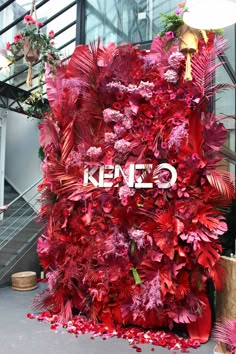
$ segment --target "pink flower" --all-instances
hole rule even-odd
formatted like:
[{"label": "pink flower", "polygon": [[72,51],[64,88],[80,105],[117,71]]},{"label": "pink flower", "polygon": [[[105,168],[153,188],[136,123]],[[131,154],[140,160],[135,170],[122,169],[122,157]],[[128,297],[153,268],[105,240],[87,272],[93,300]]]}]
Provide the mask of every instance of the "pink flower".
[{"label": "pink flower", "polygon": [[19,42],[22,38],[22,34],[18,34],[14,36],[14,41],[15,43]]},{"label": "pink flower", "polygon": [[114,128],[113,128],[116,135],[120,136],[126,132],[125,128],[118,123],[118,124],[115,125]]},{"label": "pink flower", "polygon": [[169,40],[175,38],[174,32],[170,31],[169,31],[165,33],[165,36],[167,40]]},{"label": "pink flower", "polygon": [[176,83],[177,83],[177,82],[179,78],[178,73],[174,70],[171,69],[167,70],[164,74],[164,78],[167,82]]},{"label": "pink flower", "polygon": [[99,148],[94,147],[90,147],[87,151],[87,156],[89,156],[91,158],[97,158],[102,154],[102,150],[100,146]]},{"label": "pink flower", "polygon": [[113,121],[117,122],[121,120],[123,117],[123,113],[122,115],[119,111],[109,108],[108,108],[103,111],[103,117],[105,122],[107,123]]},{"label": "pink flower", "polygon": [[26,23],[34,23],[34,20],[31,15],[25,15],[24,20]]},{"label": "pink flower", "polygon": [[54,38],[55,34],[53,30],[51,30],[48,35],[50,39],[51,38]]},{"label": "pink flower", "polygon": [[129,197],[129,196],[133,196],[135,193],[135,189],[131,188],[127,185],[123,185],[125,186],[121,186],[119,189],[119,192],[118,192],[120,199],[123,199]]},{"label": "pink flower", "polygon": [[105,143],[109,144],[114,143],[117,139],[117,135],[111,132],[106,132],[105,135]]},{"label": "pink flower", "polygon": [[127,152],[130,145],[130,142],[129,142],[124,139],[121,139],[117,141],[116,142],[114,146],[115,150],[116,150],[121,153],[125,153]]},{"label": "pink flower", "polygon": [[40,27],[44,26],[43,25],[43,23],[41,22],[37,22],[37,26]]},{"label": "pink flower", "polygon": [[6,49],[9,50],[10,50],[11,46],[10,42],[7,42],[6,45]]},{"label": "pink flower", "polygon": [[133,121],[129,118],[128,117],[124,117],[122,121],[122,124],[124,128],[129,130],[130,129],[131,129],[133,125]]},{"label": "pink flower", "polygon": [[174,11],[175,15],[180,16],[182,12],[180,9],[177,9]]},{"label": "pink flower", "polygon": [[174,69],[178,69],[180,67],[181,63],[184,59],[185,58],[183,54],[179,52],[176,52],[172,53],[168,59],[168,61],[169,65],[173,67]]},{"label": "pink flower", "polygon": [[53,41],[51,41],[50,44],[53,45],[56,43]]}]

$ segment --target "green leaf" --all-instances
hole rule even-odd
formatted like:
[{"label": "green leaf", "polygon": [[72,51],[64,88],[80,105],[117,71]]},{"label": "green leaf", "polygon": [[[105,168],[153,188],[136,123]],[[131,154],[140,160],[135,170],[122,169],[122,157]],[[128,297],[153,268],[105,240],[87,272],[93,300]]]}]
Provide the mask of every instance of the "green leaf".
[{"label": "green leaf", "polygon": [[130,270],[132,271],[136,286],[137,285],[142,283],[142,282],[140,277],[138,273],[136,268],[135,267],[131,267]]}]

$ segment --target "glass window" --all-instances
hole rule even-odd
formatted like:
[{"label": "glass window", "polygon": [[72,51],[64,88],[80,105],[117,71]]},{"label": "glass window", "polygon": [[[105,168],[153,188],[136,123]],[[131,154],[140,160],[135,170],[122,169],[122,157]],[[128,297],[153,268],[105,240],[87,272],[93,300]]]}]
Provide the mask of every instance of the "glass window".
[{"label": "glass window", "polygon": [[[215,107],[216,114],[220,116],[225,115],[235,115],[235,90],[233,89],[229,89],[227,90],[221,91],[215,95],[215,100],[216,98]],[[222,66],[217,69],[215,79],[216,83],[226,83],[233,84],[229,76],[223,66]],[[224,120],[223,121],[223,122],[228,129],[234,129],[235,127],[235,120],[231,118],[232,119],[228,118]]]},{"label": "glass window", "polygon": [[228,41],[230,46],[226,53],[227,55],[227,57],[231,65],[235,72],[236,69],[235,66],[235,59],[236,61],[235,54],[235,50],[236,52],[235,45],[236,41],[235,34],[236,29],[235,25],[231,25],[233,26],[226,27],[224,30],[224,35],[225,37]]},{"label": "glass window", "polygon": [[86,26],[85,30],[87,43],[100,37],[103,43],[113,42],[118,43],[127,42],[138,43],[152,40],[161,28],[160,12],[167,13],[176,8],[179,1],[175,0],[164,1],[154,0],[86,0]]}]

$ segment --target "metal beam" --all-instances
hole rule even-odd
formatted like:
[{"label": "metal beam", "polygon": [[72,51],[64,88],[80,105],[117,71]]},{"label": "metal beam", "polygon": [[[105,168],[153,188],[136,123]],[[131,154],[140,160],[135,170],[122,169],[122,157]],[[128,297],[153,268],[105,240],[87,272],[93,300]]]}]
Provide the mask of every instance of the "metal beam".
[{"label": "metal beam", "polygon": [[85,31],[85,23],[86,11],[86,7],[85,0],[77,0],[77,5],[76,30],[76,45],[83,44],[85,44],[85,36],[86,38]]},{"label": "metal beam", "polygon": [[10,0],[6,1],[3,5],[0,6],[0,12],[6,8],[8,6],[12,4],[15,0]]}]

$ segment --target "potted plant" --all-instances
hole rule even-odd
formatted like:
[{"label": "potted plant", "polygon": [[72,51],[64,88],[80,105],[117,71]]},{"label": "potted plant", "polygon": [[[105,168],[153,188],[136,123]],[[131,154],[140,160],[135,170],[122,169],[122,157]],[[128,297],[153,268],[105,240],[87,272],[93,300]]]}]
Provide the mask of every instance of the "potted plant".
[{"label": "potted plant", "polygon": [[21,54],[23,54],[26,61],[28,62],[29,66],[27,81],[28,86],[32,86],[32,64],[36,63],[40,60],[41,64],[39,74],[39,81],[41,81],[45,71],[45,65],[47,62],[49,66],[52,73],[55,73],[56,67],[58,63],[59,57],[57,49],[54,46],[53,37],[54,39],[54,32],[50,30],[49,34],[42,32],[41,28],[44,24],[41,22],[37,22],[31,15],[27,15],[23,18],[26,25],[24,30],[14,36],[14,41],[11,45],[10,41],[6,43],[6,49],[12,54],[8,57],[14,62],[18,59]]}]

